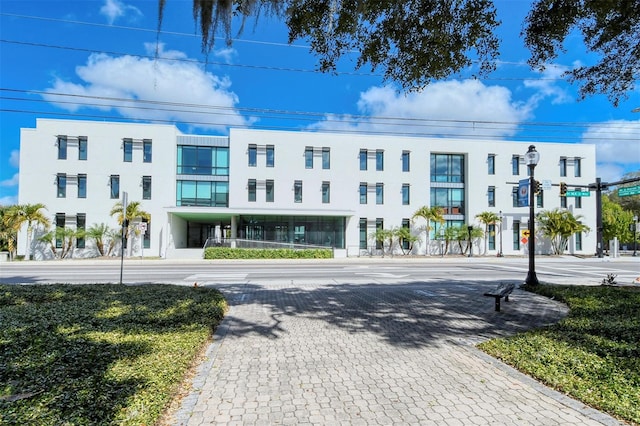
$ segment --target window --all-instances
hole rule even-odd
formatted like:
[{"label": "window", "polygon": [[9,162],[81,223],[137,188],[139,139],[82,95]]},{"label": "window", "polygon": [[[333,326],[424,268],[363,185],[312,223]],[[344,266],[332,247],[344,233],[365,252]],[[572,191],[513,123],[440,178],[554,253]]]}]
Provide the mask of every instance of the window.
[{"label": "window", "polygon": [[[82,235],[86,227],[86,214],[82,213],[78,213],[76,216],[76,231],[80,231],[79,235]],[[76,247],[80,249],[86,248],[85,247],[85,239],[83,236],[79,236],[76,240]]]},{"label": "window", "polygon": [[119,184],[120,183],[119,179],[119,175],[111,175],[110,178],[110,198],[113,199],[117,199],[120,197]]},{"label": "window", "polygon": [[487,194],[488,198],[488,207],[495,207],[495,188],[494,186],[490,186],[489,185]]},{"label": "window", "polygon": [[382,183],[376,183],[376,204],[384,204],[384,184]]},{"label": "window", "polygon": [[123,161],[126,162],[132,162],[132,157],[133,143],[131,139],[125,139],[123,142]]},{"label": "window", "polygon": [[150,248],[150,228],[151,224],[150,223],[147,219],[143,218],[141,223],[145,224],[145,229],[143,235],[143,248],[147,249]]},{"label": "window", "polygon": [[544,192],[541,188],[540,191],[537,195],[536,193],[536,204],[538,208],[543,208],[544,206]]},{"label": "window", "polygon": [[362,249],[367,249],[367,219],[365,218],[360,218],[359,221],[359,248]]},{"label": "window", "polygon": [[266,180],[266,202],[274,202],[274,181],[272,180]]},{"label": "window", "polygon": [[228,195],[229,193],[228,182],[209,181],[178,180],[176,183],[176,206],[196,206],[219,207],[228,207]]},{"label": "window", "polygon": [[431,154],[430,163],[431,182],[464,183],[464,156],[459,154]]},{"label": "window", "polygon": [[578,251],[582,251],[583,249],[582,238],[582,234],[583,233],[579,232],[575,234],[575,250]]},{"label": "window", "polygon": [[255,179],[250,179],[249,178],[247,187],[248,189],[248,201],[251,202],[256,202],[256,189],[257,185]]},{"label": "window", "polygon": [[366,171],[367,169],[367,150],[365,149],[361,149],[359,153],[359,157],[360,169],[362,171]]},{"label": "window", "polygon": [[520,222],[518,221],[514,221],[513,224],[513,231],[512,235],[513,241],[513,250],[520,250]]},{"label": "window", "polygon": [[59,136],[57,140],[58,154],[58,159],[67,159],[67,140],[66,136]]},{"label": "window", "polygon": [[376,153],[376,170],[379,171],[383,171],[384,169],[384,151],[382,150],[377,150]]},{"label": "window", "polygon": [[560,196],[560,207],[563,208],[567,208],[567,197],[563,196]]},{"label": "window", "polygon": [[560,176],[562,177],[566,177],[567,175],[567,159],[561,156],[559,166],[560,164]]},{"label": "window", "polygon": [[143,162],[146,163],[151,163],[152,161],[152,141],[147,139],[143,140]]},{"label": "window", "polygon": [[248,147],[248,166],[251,167],[256,167],[257,165],[257,145],[251,143]]},{"label": "window", "polygon": [[151,198],[152,180],[151,176],[143,176],[142,179],[142,196],[143,200],[150,200]]},{"label": "window", "polygon": [[518,188],[517,186],[512,188],[512,206],[515,207],[519,207],[518,203],[519,193]]},{"label": "window", "polygon": [[512,175],[516,176],[520,174],[520,159],[519,155],[513,155],[512,158]]},{"label": "window", "polygon": [[[384,228],[384,220],[381,218],[377,218],[376,221],[376,231],[385,229]],[[376,249],[378,250],[383,249],[383,241],[380,241],[376,239]]]},{"label": "window", "polygon": [[431,188],[430,205],[444,208],[444,214],[455,215],[461,215],[465,214],[464,197],[464,188]]},{"label": "window", "polygon": [[402,171],[405,172],[409,172],[410,170],[410,152],[408,151],[403,151],[402,154]]},{"label": "window", "polygon": [[79,174],[77,178],[78,179],[77,194],[77,198],[86,198],[87,188],[87,175],[85,174]]},{"label": "window", "polygon": [[488,250],[495,250],[496,225],[494,224],[489,224],[488,227]]},{"label": "window", "polygon": [[[408,230],[410,230],[410,223],[411,223],[410,219],[406,218],[403,218],[402,221],[402,228],[404,228]],[[402,246],[403,250],[408,250],[410,247],[410,242],[407,240],[403,240],[402,242]]]},{"label": "window", "polygon": [[267,145],[266,148],[266,167],[274,167],[275,159],[275,147],[272,145]]},{"label": "window", "polygon": [[183,145],[179,145],[177,149],[177,174],[186,175],[229,176],[229,147],[210,147]]},{"label": "window", "polygon": [[360,204],[367,204],[367,183],[360,183],[359,190],[360,200]]},{"label": "window", "polygon": [[297,203],[301,203],[302,201],[302,181],[298,180],[294,182],[294,202]]},{"label": "window", "polygon": [[88,141],[86,137],[79,137],[78,142],[78,160],[87,160]]},{"label": "window", "polygon": [[[577,208],[582,208],[582,197],[575,197],[574,200],[574,207]],[[581,191],[581,188],[574,188],[574,191]],[[567,197],[562,197],[565,198]]]},{"label": "window", "polygon": [[305,154],[305,168],[308,169],[312,169],[313,167],[313,148],[311,147],[307,147],[306,146],[304,156]]},{"label": "window", "polygon": [[60,173],[59,173],[56,180],[57,184],[57,198],[66,198],[66,174]]},{"label": "window", "polygon": [[410,185],[408,184],[403,184],[402,187],[402,204],[405,205],[409,205],[410,203]]},{"label": "window", "polygon": [[322,150],[322,168],[326,170],[330,169],[330,148],[328,147],[323,147]]},{"label": "window", "polygon": [[[65,223],[66,217],[65,213],[56,213],[55,219],[55,223],[56,229],[61,228],[59,229],[64,229],[65,227]],[[63,239],[61,238],[56,237],[56,248],[60,249],[61,248],[63,247],[63,243],[64,243]]]},{"label": "window", "polygon": [[574,161],[574,176],[577,177],[581,177],[581,159],[579,158],[575,158]]},{"label": "window", "polygon": [[487,160],[488,170],[488,174],[491,175],[495,175],[495,154],[489,154]]},{"label": "window", "polygon": [[330,182],[324,181],[322,184],[322,203],[326,204],[330,203]]}]

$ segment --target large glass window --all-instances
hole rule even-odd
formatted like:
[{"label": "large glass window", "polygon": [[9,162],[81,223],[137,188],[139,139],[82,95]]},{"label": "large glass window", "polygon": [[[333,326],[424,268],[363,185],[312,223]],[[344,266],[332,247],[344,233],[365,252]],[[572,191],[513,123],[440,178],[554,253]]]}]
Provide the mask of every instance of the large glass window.
[{"label": "large glass window", "polygon": [[361,149],[359,153],[359,158],[360,170],[365,171],[367,170],[367,156],[368,154],[366,149]]},{"label": "large glass window", "polygon": [[384,151],[382,150],[377,150],[376,153],[376,170],[379,171],[383,171],[384,169]]},{"label": "large glass window", "polygon": [[562,177],[566,177],[567,169],[567,159],[563,157],[560,159],[559,167],[560,165],[560,176]]},{"label": "large glass window", "polygon": [[322,203],[326,204],[330,203],[330,182],[324,181],[322,184]]},{"label": "large glass window", "polygon": [[126,139],[124,140],[123,141],[123,161],[126,162],[132,162],[133,142],[131,139]]},{"label": "large glass window", "polygon": [[87,194],[87,175],[85,174],[79,174],[77,178],[78,179],[77,196],[79,198],[86,198]]},{"label": "large glass window", "polygon": [[251,202],[256,202],[257,184],[255,179],[250,179],[249,178],[247,187],[248,191],[248,201]]},{"label": "large glass window", "polygon": [[111,175],[110,178],[110,198],[113,199],[118,199],[120,195],[119,188],[119,175]]},{"label": "large glass window", "polygon": [[152,177],[150,176],[143,176],[142,181],[142,196],[143,200],[150,200],[152,192],[151,193],[152,187]]},{"label": "large glass window", "polygon": [[409,205],[410,203],[410,185],[408,184],[403,184],[402,187],[402,204],[405,205]]},{"label": "large glass window", "polygon": [[313,147],[307,147],[306,146],[304,155],[305,157],[305,168],[308,169],[312,169],[313,167]]},{"label": "large glass window", "polygon": [[143,162],[147,163],[151,163],[152,161],[152,141],[147,139],[143,140]]},{"label": "large glass window", "polygon": [[495,154],[489,154],[487,160],[488,170],[488,174],[491,175],[495,175]]},{"label": "large glass window", "polygon": [[78,160],[87,160],[88,150],[88,139],[85,137],[79,137],[78,142]]},{"label": "large glass window", "polygon": [[512,175],[516,176],[520,174],[520,159],[519,155],[513,155],[512,158]]},{"label": "large glass window", "polygon": [[266,167],[274,167],[275,161],[275,147],[272,145],[267,145],[266,148]]},{"label": "large glass window", "polygon": [[443,182],[460,183],[464,182],[464,155],[456,154],[431,154],[430,169],[431,167],[431,182]]},{"label": "large glass window", "polygon": [[360,204],[367,204],[367,183],[360,183],[359,188],[359,192]]},{"label": "large glass window", "polygon": [[326,170],[330,169],[330,148],[328,147],[323,147],[322,152],[322,168]]},{"label": "large glass window", "polygon": [[274,202],[274,181],[272,180],[266,180],[266,202]]},{"label": "large glass window", "polygon": [[257,165],[257,145],[251,143],[248,147],[248,166],[251,167],[256,167]]},{"label": "large glass window", "polygon": [[241,215],[238,221],[238,238],[268,241],[290,242],[330,247],[345,248],[344,234],[345,226],[345,218],[341,216],[334,217],[304,216],[283,216]]},{"label": "large glass window", "polygon": [[67,159],[67,140],[66,136],[59,136],[57,140],[58,155],[58,159]]},{"label": "large glass window", "polygon": [[176,206],[197,206],[220,207],[228,207],[228,199],[229,193],[228,182],[197,181],[183,180],[176,181]]},{"label": "large glass window", "polygon": [[488,207],[495,207],[495,188],[494,186],[490,186],[489,185],[487,194],[488,198]]},{"label": "large glass window", "polygon": [[66,174],[60,173],[59,173],[56,180],[57,184],[57,198],[66,198],[66,180],[67,182]]},{"label": "large glass window", "polygon": [[460,188],[431,188],[431,206],[436,206],[444,208],[444,214],[457,215],[465,214],[464,197],[464,189]]},{"label": "large glass window", "polygon": [[82,213],[78,213],[76,217],[76,230],[79,231],[79,235],[80,235],[76,240],[76,247],[80,249],[86,248],[85,247],[85,238],[81,235],[83,235],[83,231],[85,231],[86,225],[86,214]]},{"label": "large glass window", "polygon": [[177,153],[177,174],[188,175],[204,175],[229,176],[229,149],[226,147],[208,147],[184,145],[179,145]]},{"label": "large glass window", "polygon": [[384,184],[382,183],[376,183],[376,204],[384,204]]},{"label": "large glass window", "polygon": [[360,218],[359,221],[359,248],[362,249],[367,249],[367,219],[365,218]]},{"label": "large glass window", "polygon": [[303,188],[302,181],[298,180],[297,179],[294,183],[294,202],[296,203],[300,203],[302,202]]},{"label": "large glass window", "polygon": [[408,151],[403,151],[402,154],[402,171],[405,172],[409,172],[410,170],[410,152]]}]

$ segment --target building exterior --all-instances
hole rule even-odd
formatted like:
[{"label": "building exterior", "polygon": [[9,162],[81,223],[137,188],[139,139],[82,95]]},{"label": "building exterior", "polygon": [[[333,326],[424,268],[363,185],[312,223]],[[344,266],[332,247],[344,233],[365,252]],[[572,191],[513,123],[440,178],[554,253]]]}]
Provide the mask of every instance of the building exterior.
[{"label": "building exterior", "polygon": [[[521,241],[528,222],[529,207],[517,207],[518,181],[529,177],[523,157],[531,143],[360,134],[231,129],[228,137],[188,135],[169,125],[110,122],[38,119],[35,128],[21,129],[19,204],[45,203],[54,225],[86,229],[101,222],[118,229],[116,219],[108,214],[126,191],[129,202],[139,201],[141,209],[151,214],[150,222],[136,224],[129,251],[134,256],[199,257],[207,240],[220,242],[241,239],[319,245],[335,248],[335,257],[356,256],[380,253],[371,235],[378,228],[407,227],[420,238],[413,248],[412,254],[441,254],[441,228],[431,229],[428,247],[424,220],[411,217],[422,206],[443,206],[447,226],[472,225],[484,228],[475,215],[487,211],[503,214],[503,222],[490,229],[485,253],[483,240],[474,241],[474,254],[497,255],[501,245],[504,255],[527,254],[527,245]],[[562,207],[580,216],[592,231],[571,237],[566,252],[594,254],[596,245],[595,197],[560,197],[559,182],[566,182],[569,190],[595,182],[595,146],[583,144],[536,143],[541,159],[535,170],[536,180],[553,184],[538,195],[536,212]],[[51,250],[37,239],[45,230],[37,229],[31,243],[35,259],[52,258]],[[74,258],[98,255],[91,240],[80,240],[73,252]],[[549,242],[538,237],[536,253],[550,253]],[[26,236],[24,231],[19,236],[18,253],[25,253]]]}]

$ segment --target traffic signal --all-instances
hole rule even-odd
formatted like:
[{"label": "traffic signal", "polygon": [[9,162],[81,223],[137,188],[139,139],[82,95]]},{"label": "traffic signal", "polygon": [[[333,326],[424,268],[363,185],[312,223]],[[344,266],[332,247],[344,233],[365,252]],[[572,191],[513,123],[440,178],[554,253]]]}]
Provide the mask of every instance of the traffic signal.
[{"label": "traffic signal", "polygon": [[534,194],[539,194],[542,190],[542,186],[540,181],[536,180],[534,180]]},{"label": "traffic signal", "polygon": [[567,184],[565,182],[561,182],[560,185],[560,196],[566,196],[567,190]]}]

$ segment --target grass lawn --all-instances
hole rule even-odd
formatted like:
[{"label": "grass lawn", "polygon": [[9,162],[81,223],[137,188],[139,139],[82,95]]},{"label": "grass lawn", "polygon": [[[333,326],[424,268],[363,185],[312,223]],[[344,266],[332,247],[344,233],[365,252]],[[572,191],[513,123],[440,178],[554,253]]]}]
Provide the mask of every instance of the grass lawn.
[{"label": "grass lawn", "polygon": [[0,285],[0,424],[33,425],[153,425],[159,420],[180,388],[188,372],[211,337],[212,331],[222,319],[227,307],[222,295],[214,289],[156,285],[133,286],[119,285],[70,285],[18,286]]},{"label": "grass lawn", "polygon": [[640,424],[640,289],[604,286],[589,287],[541,285],[529,290],[567,303],[570,308],[569,316],[554,326],[520,334],[510,338],[492,340],[478,345],[482,350],[553,388],[597,409],[634,424]]}]

